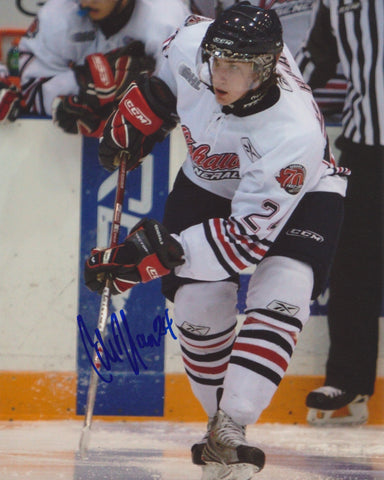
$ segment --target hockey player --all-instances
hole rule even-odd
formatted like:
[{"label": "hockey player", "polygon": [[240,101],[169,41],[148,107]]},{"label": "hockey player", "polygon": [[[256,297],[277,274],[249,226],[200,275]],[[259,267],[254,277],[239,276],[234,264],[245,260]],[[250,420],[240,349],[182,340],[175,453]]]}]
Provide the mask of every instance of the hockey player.
[{"label": "hockey player", "polygon": [[21,97],[20,92],[17,86],[10,79],[8,70],[6,66],[0,63],[0,123],[7,122],[7,121],[11,122],[15,121],[18,116],[20,111],[20,107]]},{"label": "hockey player", "polygon": [[182,0],[85,0],[48,0],[41,9],[20,43],[20,63],[21,85],[26,104],[27,111],[43,115],[53,116],[56,124],[67,132],[98,136],[102,132],[103,120],[111,113],[113,103],[124,91],[131,81],[141,73],[153,70],[154,64],[161,54],[161,44],[183,21],[189,11]]},{"label": "hockey player", "polygon": [[[166,46],[163,60],[153,77],[131,85],[116,111],[108,120],[99,149],[100,162],[110,171],[117,167],[122,150],[130,154],[129,168],[134,168],[155,143],[163,138],[174,124],[177,113],[189,151],[166,203],[163,225],[147,218],[134,228],[124,242],[115,248],[93,250],[85,265],[85,282],[92,291],[102,291],[107,273],[113,277],[113,292],[118,293],[157,277],[163,277],[163,292],[174,304],[174,312],[184,364],[193,391],[208,415],[207,435],[192,447],[192,461],[203,467],[203,479],[227,479],[248,480],[265,465],[264,452],[246,442],[246,425],[253,424],[270,402],[287,368],[299,334],[309,317],[310,303],[324,288],[337,241],[342,215],[347,171],[337,168],[332,160],[321,114],[288,49],[284,48],[280,21],[274,10],[264,10],[245,1],[228,8],[214,22],[192,16]],[[250,266],[256,267],[249,284],[245,320],[236,336],[238,273]]]}]

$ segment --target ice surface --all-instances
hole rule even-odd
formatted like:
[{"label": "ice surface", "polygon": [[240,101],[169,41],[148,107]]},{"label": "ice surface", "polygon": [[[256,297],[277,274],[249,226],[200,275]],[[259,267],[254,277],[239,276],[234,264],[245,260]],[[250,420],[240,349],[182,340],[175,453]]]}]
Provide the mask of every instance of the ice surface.
[{"label": "ice surface", "polygon": [[[189,451],[191,444],[202,437],[206,425],[199,423],[141,422],[105,422],[94,419],[88,458],[82,460],[77,452],[82,425],[80,421],[17,422],[0,422],[0,480],[150,480],[199,480],[201,475],[200,468],[191,464]],[[261,424],[248,427],[248,440],[266,451],[267,462],[264,470],[255,476],[257,480],[384,480],[384,428],[368,426],[335,428],[317,428],[304,426]]]}]

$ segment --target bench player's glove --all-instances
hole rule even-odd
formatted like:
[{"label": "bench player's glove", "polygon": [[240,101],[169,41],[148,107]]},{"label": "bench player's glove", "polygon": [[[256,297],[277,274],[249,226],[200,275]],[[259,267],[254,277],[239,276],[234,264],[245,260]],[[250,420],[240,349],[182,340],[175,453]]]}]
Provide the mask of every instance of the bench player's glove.
[{"label": "bench player's glove", "polygon": [[106,120],[109,116],[112,110],[112,104],[106,105],[95,111],[87,105],[80,102],[79,96],[74,95],[69,96],[60,96],[55,98],[52,105],[52,115],[54,124],[63,130],[67,133],[84,135],[98,138],[102,135]]},{"label": "bench player's glove", "polygon": [[20,112],[21,95],[20,92],[16,86],[11,84],[5,79],[0,79],[0,123],[8,121],[12,122],[16,120]]},{"label": "bench player's glove", "polygon": [[111,116],[106,124],[99,147],[99,160],[102,166],[109,171],[113,171],[119,166],[121,150],[128,152],[127,168],[131,170],[137,167],[145,156],[151,152],[156,142],[161,142],[177,124],[178,118],[176,111],[176,98],[163,80],[154,76],[145,76],[136,82],[131,83],[126,93],[119,103],[117,110]]},{"label": "bench player's glove", "polygon": [[90,256],[85,263],[84,277],[86,286],[92,291],[102,292],[108,274],[113,279],[111,291],[113,295],[122,293],[139,283],[145,283],[168,274],[175,267],[184,263],[183,257],[184,253],[181,244],[169,234],[164,226],[155,220],[149,219],[144,219],[134,226],[125,242],[113,248],[103,249],[93,249]]},{"label": "bench player's glove", "polygon": [[119,48],[105,54],[99,53],[91,54],[86,57],[84,65],[79,65],[73,66],[73,70],[80,89],[79,93],[80,103],[85,104],[95,110],[107,104],[115,101],[119,101],[130,83],[140,75],[146,73],[152,73],[155,63],[153,57],[146,55],[143,42],[133,41],[126,46]]}]

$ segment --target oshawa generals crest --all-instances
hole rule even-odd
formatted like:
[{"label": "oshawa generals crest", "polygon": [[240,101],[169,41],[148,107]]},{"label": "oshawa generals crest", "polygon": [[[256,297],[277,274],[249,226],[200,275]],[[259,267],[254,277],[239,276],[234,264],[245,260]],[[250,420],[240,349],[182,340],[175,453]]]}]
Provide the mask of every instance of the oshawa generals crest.
[{"label": "oshawa generals crest", "polygon": [[288,193],[292,195],[298,194],[302,187],[304,183],[306,172],[305,167],[299,164],[293,164],[281,169],[279,173],[275,177],[279,183],[281,187]]},{"label": "oshawa generals crest", "polygon": [[239,158],[237,154],[233,152],[217,153],[212,154],[208,144],[204,144],[196,145],[196,141],[192,137],[191,133],[188,127],[182,124],[182,129],[189,153],[192,159],[194,174],[202,179],[212,181],[228,179],[239,179]]}]

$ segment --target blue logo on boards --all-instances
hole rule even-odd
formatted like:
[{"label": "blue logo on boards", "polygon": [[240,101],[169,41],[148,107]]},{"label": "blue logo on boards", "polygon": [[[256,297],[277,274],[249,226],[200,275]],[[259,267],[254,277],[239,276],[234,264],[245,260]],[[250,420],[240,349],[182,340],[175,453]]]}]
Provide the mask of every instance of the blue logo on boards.
[{"label": "blue logo on boards", "polygon": [[[108,247],[117,180],[117,171],[111,174],[99,165],[97,152],[98,146],[97,139],[83,137],[81,201],[81,227],[79,277],[79,301],[78,312],[82,319],[82,325],[88,332],[94,332],[97,325],[101,297],[85,287],[83,277],[83,264],[94,246]],[[163,416],[164,378],[164,340],[158,347],[139,350],[142,360],[147,368],[140,371],[140,375],[136,375],[129,362],[116,362],[113,366],[113,381],[108,383],[100,381],[98,385],[94,415],[130,416]],[[157,144],[151,155],[146,158],[141,167],[128,173],[121,221],[120,242],[134,225],[144,217],[154,218],[161,221],[168,192],[169,174],[169,137],[163,143]],[[134,338],[144,332],[152,332],[154,319],[165,316],[165,300],[161,292],[160,280],[155,280],[145,285],[139,285],[122,295],[113,296],[110,303],[109,317],[122,309],[129,320],[130,331]],[[82,415],[84,412],[91,366],[78,330],[77,360],[78,374],[77,397],[77,414]]]}]

